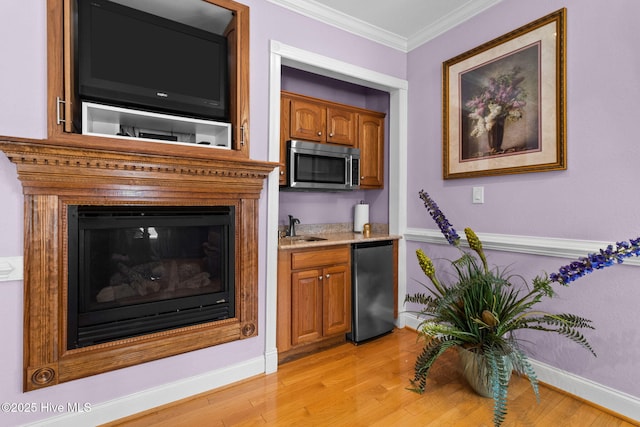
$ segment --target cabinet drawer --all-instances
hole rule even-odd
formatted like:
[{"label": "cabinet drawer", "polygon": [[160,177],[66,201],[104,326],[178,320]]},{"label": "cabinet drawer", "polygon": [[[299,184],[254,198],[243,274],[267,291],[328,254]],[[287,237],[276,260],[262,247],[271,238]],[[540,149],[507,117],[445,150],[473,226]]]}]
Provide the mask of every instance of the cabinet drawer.
[{"label": "cabinet drawer", "polygon": [[300,252],[293,252],[291,255],[291,266],[292,270],[310,268],[343,263],[348,263],[350,258],[350,246],[339,246],[341,247],[319,249]]}]

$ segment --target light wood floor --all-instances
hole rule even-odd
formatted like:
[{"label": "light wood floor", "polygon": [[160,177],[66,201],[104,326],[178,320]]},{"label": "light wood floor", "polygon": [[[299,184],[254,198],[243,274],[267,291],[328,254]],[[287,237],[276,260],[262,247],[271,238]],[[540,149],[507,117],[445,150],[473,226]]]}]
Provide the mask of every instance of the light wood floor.
[{"label": "light wood floor", "polygon": [[[477,396],[465,383],[458,371],[456,354],[445,355],[430,374],[426,392],[422,396],[405,389],[413,375],[413,365],[421,347],[414,331],[403,329],[381,338],[358,346],[348,343],[281,365],[277,373],[260,376],[114,422],[107,426],[172,426],[350,426],[492,426],[492,400]],[[541,401],[538,405],[527,380],[514,375],[509,390],[508,414],[504,426],[599,426],[632,426],[631,420],[623,420],[558,391],[545,387],[540,388]]]}]

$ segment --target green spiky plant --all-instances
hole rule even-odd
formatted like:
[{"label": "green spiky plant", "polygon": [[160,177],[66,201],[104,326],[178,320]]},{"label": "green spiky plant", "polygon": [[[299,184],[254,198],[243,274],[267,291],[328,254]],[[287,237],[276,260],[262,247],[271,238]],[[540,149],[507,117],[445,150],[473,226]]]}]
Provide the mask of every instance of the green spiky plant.
[{"label": "green spiky plant", "polygon": [[471,229],[466,227],[465,232],[470,251],[460,248],[460,238],[437,205],[426,192],[421,191],[420,196],[432,217],[449,243],[461,250],[461,258],[451,262],[455,279],[445,284],[438,279],[433,262],[421,249],[417,250],[417,258],[422,271],[430,279],[430,284],[423,283],[425,292],[406,295],[405,302],[421,304],[421,310],[417,313],[422,320],[418,328],[419,335],[425,339],[425,345],[415,364],[415,375],[410,389],[419,393],[424,392],[428,375],[435,361],[448,349],[459,347],[483,356],[486,366],[478,372],[485,372],[494,402],[494,426],[500,426],[504,420],[507,412],[507,391],[512,370],[527,377],[538,400],[539,396],[536,374],[520,344],[516,331],[526,329],[557,333],[573,341],[586,349],[595,356],[595,352],[581,332],[584,328],[593,329],[590,320],[573,314],[553,314],[535,309],[536,304],[555,295],[551,285],[555,282],[564,285],[592,271],[622,262],[622,258],[640,255],[640,238],[626,242],[618,242],[615,249],[610,245],[599,253],[590,255],[561,268],[558,273],[536,277],[529,286],[521,276],[510,275],[496,267],[490,269],[479,238]]}]

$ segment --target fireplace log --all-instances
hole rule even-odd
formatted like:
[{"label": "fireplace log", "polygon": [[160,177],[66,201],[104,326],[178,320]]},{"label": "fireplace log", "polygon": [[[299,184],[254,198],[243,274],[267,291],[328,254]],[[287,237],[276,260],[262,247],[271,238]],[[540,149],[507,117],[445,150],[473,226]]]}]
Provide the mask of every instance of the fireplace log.
[{"label": "fireplace log", "polygon": [[[129,284],[139,295],[144,296],[151,292],[158,292],[160,289],[160,283],[150,278],[146,278],[136,269],[127,267],[125,264],[119,262],[118,267],[119,271],[127,278]],[[147,267],[147,264],[138,267],[143,269]]]}]

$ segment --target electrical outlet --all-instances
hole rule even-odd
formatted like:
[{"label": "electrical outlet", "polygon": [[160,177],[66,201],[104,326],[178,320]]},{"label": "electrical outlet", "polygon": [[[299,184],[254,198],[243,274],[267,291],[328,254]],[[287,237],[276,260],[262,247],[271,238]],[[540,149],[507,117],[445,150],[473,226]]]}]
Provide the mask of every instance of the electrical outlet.
[{"label": "electrical outlet", "polygon": [[473,187],[472,194],[472,203],[475,204],[483,204],[484,202],[484,187]]}]

